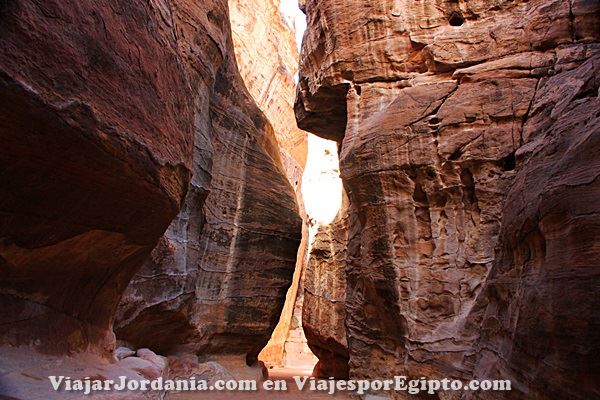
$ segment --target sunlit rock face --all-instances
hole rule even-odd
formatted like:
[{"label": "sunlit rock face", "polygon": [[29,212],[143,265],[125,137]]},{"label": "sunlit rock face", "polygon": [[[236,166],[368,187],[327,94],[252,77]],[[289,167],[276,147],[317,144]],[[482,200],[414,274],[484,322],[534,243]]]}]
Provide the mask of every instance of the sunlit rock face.
[{"label": "sunlit rock face", "polygon": [[[516,389],[509,398],[590,398],[598,395],[598,384],[588,374],[598,374],[597,297],[598,254],[591,239],[598,220],[585,199],[592,195],[598,170],[589,159],[598,149],[598,83],[597,79],[600,3],[585,1],[448,2],[440,1],[362,1],[306,0],[308,27],[302,51],[296,114],[299,127],[341,143],[340,170],[349,201],[346,252],[345,322],[350,374],[354,377],[410,376],[514,378]],[[509,395],[496,392],[469,394],[464,397],[499,398]],[[557,295],[562,279],[569,288],[568,294]],[[541,372],[548,361],[553,371]]]},{"label": "sunlit rock face", "polygon": [[[206,54],[205,41],[199,41],[195,35],[196,26],[204,21],[210,33],[209,40],[219,45],[221,59],[210,88],[212,94],[205,106],[207,119],[196,131],[195,177],[190,186],[184,207],[154,251],[151,258],[134,279],[124,296],[119,310],[116,331],[118,338],[136,347],[147,346],[163,353],[186,352],[209,355],[235,354],[245,356],[252,363],[266,343],[281,313],[287,290],[291,283],[301,234],[301,221],[293,187],[287,178],[286,171],[290,170],[300,177],[298,162],[292,169],[285,168],[276,132],[248,92],[237,68],[229,24],[228,4],[223,0],[214,4],[190,4],[180,12],[186,15],[198,15],[200,19],[186,26],[180,39],[192,54]],[[209,151],[211,162],[206,164],[205,149]]]},{"label": "sunlit rock face", "polygon": [[[281,9],[279,0],[260,0],[252,1],[230,0],[229,4],[234,45],[237,62],[240,73],[250,93],[273,127],[278,142],[286,162],[297,164],[301,174],[307,159],[307,133],[297,127],[293,110],[296,84],[293,79],[298,70],[298,52],[294,27]],[[292,184],[296,187],[301,181],[295,178]]]}]

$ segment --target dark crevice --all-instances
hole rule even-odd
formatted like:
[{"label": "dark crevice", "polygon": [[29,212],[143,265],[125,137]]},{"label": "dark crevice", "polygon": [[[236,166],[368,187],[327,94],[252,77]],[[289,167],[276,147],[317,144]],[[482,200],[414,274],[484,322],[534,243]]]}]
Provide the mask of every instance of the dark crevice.
[{"label": "dark crevice", "polygon": [[450,156],[449,159],[450,161],[454,161],[458,160],[461,156],[462,154],[462,150],[461,148],[457,148]]},{"label": "dark crevice", "polygon": [[0,0],[0,21],[1,21],[6,18],[9,19],[12,17],[8,14],[14,13],[15,9],[18,7],[18,3],[13,0]]},{"label": "dark crevice", "polygon": [[592,81],[591,79],[586,88],[585,88],[573,98],[574,101],[583,99],[597,97],[598,95],[598,87],[596,87],[593,83],[593,79]]},{"label": "dark crevice", "polygon": [[431,221],[428,196],[423,190],[420,183],[417,180],[413,194],[413,198],[415,209],[415,218],[416,216],[419,232],[419,237],[428,239],[432,238]]},{"label": "dark crevice", "polygon": [[502,159],[502,167],[504,171],[513,171],[516,167],[516,162],[515,151],[509,154],[509,155]]},{"label": "dark crevice", "polygon": [[573,1],[569,0],[569,27],[571,35],[571,39],[574,43],[576,41],[577,37],[575,25],[575,18],[572,7],[572,2]]},{"label": "dark crevice", "polygon": [[534,49],[540,51],[546,51],[554,49],[557,45],[557,43],[553,40],[544,40],[535,44]]},{"label": "dark crevice", "polygon": [[464,169],[461,173],[461,177],[460,177],[463,188],[463,203],[466,209],[472,211],[479,212],[478,200],[476,194],[476,187],[474,178],[472,172],[468,169]]},{"label": "dark crevice", "polygon": [[454,14],[450,17],[449,22],[449,23],[451,26],[455,26],[457,27],[463,25],[465,21],[464,22],[464,18],[460,15],[456,14]]},{"label": "dark crevice", "polygon": [[412,37],[411,40],[411,46],[417,51],[421,50],[426,47],[427,44],[425,43],[414,41]]}]

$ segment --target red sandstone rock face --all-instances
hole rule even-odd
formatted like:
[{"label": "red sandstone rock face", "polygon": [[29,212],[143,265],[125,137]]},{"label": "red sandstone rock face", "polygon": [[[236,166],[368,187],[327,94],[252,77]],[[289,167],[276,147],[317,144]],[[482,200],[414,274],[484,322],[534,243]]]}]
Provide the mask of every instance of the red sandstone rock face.
[{"label": "red sandstone rock face", "polygon": [[190,178],[193,133],[197,110],[191,85],[198,82],[187,75],[172,30],[160,16],[161,10],[151,4],[122,5],[114,2],[30,1],[2,2],[0,30],[0,133],[2,144],[0,155],[0,209],[3,216],[0,223],[0,296],[2,308],[0,343],[14,345],[32,344],[49,353],[88,349],[106,351],[114,340],[111,330],[112,319],[121,293],[177,212]]},{"label": "red sandstone rock face", "polygon": [[[184,207],[155,250],[151,259],[135,278],[125,294],[119,310],[116,331],[118,338],[137,346],[146,346],[164,353],[184,351],[206,355],[225,354],[246,355],[251,362],[266,343],[279,317],[286,293],[292,279],[301,232],[301,222],[293,188],[287,180],[275,134],[269,122],[255,104],[238,73],[231,41],[226,4],[219,1],[219,6],[211,10],[208,23],[213,41],[221,44],[223,61],[216,74],[212,96],[206,106],[210,117],[207,125],[200,126],[196,136],[201,145],[209,137],[212,165],[203,164],[203,152],[197,152],[196,176],[208,175],[208,179],[193,181]],[[205,15],[201,12],[181,11],[182,15]],[[193,44],[195,39],[191,36],[180,39]],[[195,50],[202,53],[202,46]]]},{"label": "red sandstone rock face", "polygon": [[557,64],[556,75],[542,81],[533,101],[529,118],[524,127],[528,140],[518,153],[521,166],[506,200],[496,262],[489,275],[480,305],[485,306],[482,324],[482,340],[478,347],[478,358],[474,369],[477,377],[494,375],[507,376],[520,383],[514,398],[553,398],[586,399],[597,398],[600,394],[597,377],[600,371],[599,349],[600,301],[594,294],[600,289],[599,260],[596,239],[600,231],[599,197],[600,193],[600,54],[596,54],[572,70],[570,64],[580,56],[573,53],[563,53],[562,63]]},{"label": "red sandstone rock face", "polygon": [[[63,356],[69,352],[90,351],[107,358],[114,345],[112,326],[118,302],[129,281],[155,248],[150,259],[136,277],[121,301],[117,333],[125,340],[166,351],[178,348],[208,353],[235,353],[254,358],[267,340],[277,320],[293,272],[301,225],[292,187],[286,179],[274,131],[245,89],[236,67],[225,1],[152,1],[143,4],[115,1],[94,2],[16,1],[2,2],[0,10],[0,136],[3,145],[0,155],[0,297],[2,308],[0,344],[8,349],[1,361],[3,380],[0,392],[26,398],[51,398],[60,394],[38,393],[32,382],[24,383],[20,371],[29,367],[18,359],[18,346],[33,345],[36,351]],[[31,384],[31,393],[18,391]],[[72,367],[86,362],[83,356]]]},{"label": "red sandstone rock face", "polygon": [[314,376],[326,378],[333,377],[340,379],[347,379],[349,374],[348,365],[348,348],[345,325],[346,315],[345,303],[346,291],[346,249],[348,228],[347,204],[344,204],[337,217],[331,224],[319,227],[317,233],[314,237],[304,280],[304,303],[302,321],[303,327],[311,350],[320,359],[314,370]]},{"label": "red sandstone rock face", "polygon": [[[598,315],[595,297],[598,257],[592,240],[596,216],[584,199],[593,196],[593,182],[599,171],[591,161],[598,129],[597,76],[600,4],[588,1],[446,2],[371,1],[353,2],[314,0],[305,3],[309,27],[303,46],[296,113],[300,127],[341,142],[341,173],[350,200],[345,307],[350,373],[354,378],[398,375],[470,378],[508,376],[528,398],[590,398],[598,395],[598,387],[589,374],[598,374],[595,328]],[[555,371],[575,368],[578,372],[553,378],[555,372],[539,372],[547,361]],[[556,301],[559,277],[563,278],[571,293]],[[572,350],[572,341],[578,344],[575,359]]]}]

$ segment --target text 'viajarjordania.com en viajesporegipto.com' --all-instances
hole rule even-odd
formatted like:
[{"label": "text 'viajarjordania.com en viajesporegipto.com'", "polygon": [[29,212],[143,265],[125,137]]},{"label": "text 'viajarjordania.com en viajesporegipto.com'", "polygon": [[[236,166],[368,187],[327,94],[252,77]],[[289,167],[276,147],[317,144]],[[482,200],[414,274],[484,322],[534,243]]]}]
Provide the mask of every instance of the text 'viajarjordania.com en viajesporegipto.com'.
[{"label": "text 'viajarjordania.com en viajesporegipto.com'", "polygon": [[152,391],[185,392],[190,391],[219,391],[252,392],[262,390],[272,392],[288,391],[290,385],[295,385],[298,390],[334,394],[340,392],[354,393],[359,395],[367,393],[380,392],[404,392],[411,395],[416,395],[424,393],[433,394],[443,391],[511,391],[511,384],[510,380],[472,380],[467,382],[451,379],[409,379],[404,376],[396,376],[392,379],[382,380],[342,380],[295,377],[291,381],[281,380],[268,380],[259,382],[255,380],[218,380],[210,383],[205,380],[200,380],[193,377],[188,379],[167,379],[159,378],[152,380],[130,380],[124,375],[115,380],[101,380],[88,378],[74,379],[64,376],[48,376],[50,383],[55,391],[74,392],[83,393],[84,395],[112,391],[118,392],[123,391],[141,392]]}]

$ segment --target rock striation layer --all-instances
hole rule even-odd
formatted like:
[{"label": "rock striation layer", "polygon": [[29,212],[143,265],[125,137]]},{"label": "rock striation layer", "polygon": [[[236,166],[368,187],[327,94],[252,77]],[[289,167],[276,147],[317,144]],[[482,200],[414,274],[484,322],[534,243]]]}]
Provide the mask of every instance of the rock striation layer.
[{"label": "rock striation layer", "polygon": [[[509,398],[597,398],[599,387],[590,376],[600,372],[596,361],[598,308],[596,297],[599,254],[592,238],[598,218],[590,200],[599,170],[591,160],[598,150],[598,57],[600,53],[600,3],[581,0],[486,1],[364,1],[306,0],[304,7],[309,22],[302,49],[296,116],[301,128],[341,143],[340,168],[349,200],[346,255],[345,323],[351,377],[407,376],[512,378],[515,389]],[[508,394],[479,392],[464,396],[472,398],[503,398]],[[569,288],[569,295],[557,295],[562,284]],[[321,297],[340,298],[334,289]],[[542,372],[544,365],[552,365],[552,371]],[[319,361],[324,365],[332,360],[326,356]],[[578,373],[559,373],[574,368]]]},{"label": "rock striation layer", "polygon": [[[44,366],[62,365],[61,371],[105,377],[122,372],[136,379],[155,377],[166,372],[163,361],[156,365],[140,357],[127,357],[117,363],[111,354],[115,346],[114,323],[118,337],[137,349],[148,347],[159,352],[186,350],[205,353],[233,353],[254,359],[268,339],[280,313],[292,276],[302,227],[293,189],[287,180],[279,146],[272,127],[246,89],[236,66],[227,4],[224,0],[127,2],[115,1],[52,1],[16,0],[0,3],[0,136],[3,145],[0,157],[0,301],[2,306],[0,342],[1,396],[29,399],[61,397],[45,383]],[[37,353],[45,354],[43,362],[35,363]]]},{"label": "rock striation layer", "polygon": [[[301,234],[301,221],[293,188],[286,178],[286,172],[291,171],[290,176],[302,174],[298,161],[289,169],[284,164],[276,133],[247,90],[237,68],[233,44],[230,34],[228,9],[226,2],[219,2],[206,13],[203,5],[191,5],[192,10],[181,9],[181,15],[208,15],[206,22],[200,19],[188,25],[191,30],[181,38],[191,49],[193,54],[204,52],[204,42],[195,40],[195,27],[203,23],[209,24],[210,40],[219,45],[219,62],[212,83],[212,94],[205,105],[209,119],[196,133],[195,174],[184,206],[147,262],[126,291],[119,310],[116,331],[118,338],[136,347],[146,346],[166,354],[181,352],[209,355],[236,354],[247,356],[249,362],[253,362],[269,338],[278,320],[293,273]],[[211,164],[204,163],[206,150],[211,156]]]},{"label": "rock striation layer", "polygon": [[345,301],[346,293],[346,248],[348,232],[347,209],[347,204],[344,204],[337,217],[330,224],[319,226],[312,244],[304,282],[304,304],[302,318],[302,323],[309,346],[319,360],[313,372],[315,376],[324,378],[335,377],[342,379],[347,379],[349,374],[348,365],[349,359],[345,325],[346,315]]}]

